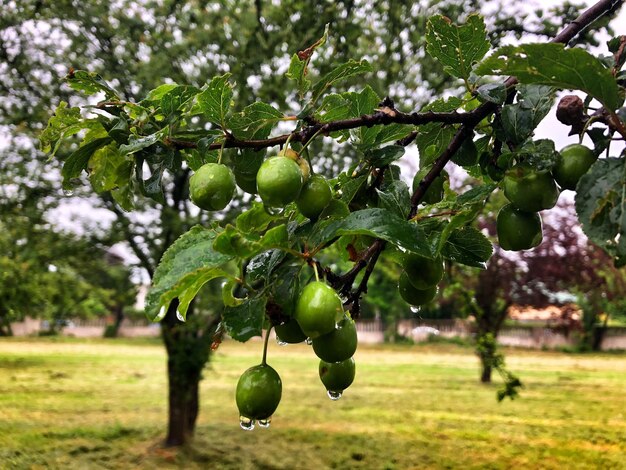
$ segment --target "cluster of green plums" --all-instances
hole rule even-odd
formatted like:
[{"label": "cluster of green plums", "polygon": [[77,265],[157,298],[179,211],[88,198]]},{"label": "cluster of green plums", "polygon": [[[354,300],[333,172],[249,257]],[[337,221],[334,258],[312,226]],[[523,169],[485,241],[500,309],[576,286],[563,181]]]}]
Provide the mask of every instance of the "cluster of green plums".
[{"label": "cluster of green plums", "polygon": [[[353,356],[357,347],[357,335],[355,323],[344,311],[341,299],[334,289],[322,281],[315,281],[306,285],[300,294],[296,306],[294,316],[284,323],[275,326],[278,344],[293,344],[307,341],[312,347],[319,360],[319,376],[331,400],[338,400],[342,395],[343,391],[351,385],[355,376],[355,363]],[[282,384],[279,374],[269,364],[263,363],[245,371],[239,379],[236,390],[236,402],[239,410],[241,427],[246,430],[253,429],[256,421],[262,427],[267,427],[280,402],[282,391]]]},{"label": "cluster of green plums", "polygon": [[557,163],[551,171],[538,171],[523,163],[518,163],[507,171],[502,181],[505,196],[511,202],[503,207],[497,215],[496,226],[499,244],[504,250],[518,251],[533,248],[539,245],[542,240],[542,224],[539,212],[555,206],[561,190],[569,189],[574,190],[580,178],[586,173],[598,157],[588,148],[580,144],[573,144],[567,146],[560,151]]},{"label": "cluster of green plums", "polygon": [[404,258],[402,266],[403,270],[400,276],[399,281],[398,288],[400,296],[409,304],[415,307],[418,307],[431,301],[437,293],[438,288],[437,286],[443,277],[444,267],[442,258],[438,257],[431,259],[415,254],[407,254]]},{"label": "cluster of green plums", "polygon": [[319,175],[311,175],[309,162],[291,149],[285,149],[276,156],[266,159],[261,165],[257,173],[250,178],[242,177],[236,178],[229,167],[220,163],[208,163],[199,168],[190,179],[190,195],[193,202],[200,208],[211,211],[223,210],[232,199],[237,185],[243,190],[250,193],[258,193],[267,208],[282,208],[294,201],[300,212],[306,217],[316,220],[332,198],[331,187],[326,179]]}]

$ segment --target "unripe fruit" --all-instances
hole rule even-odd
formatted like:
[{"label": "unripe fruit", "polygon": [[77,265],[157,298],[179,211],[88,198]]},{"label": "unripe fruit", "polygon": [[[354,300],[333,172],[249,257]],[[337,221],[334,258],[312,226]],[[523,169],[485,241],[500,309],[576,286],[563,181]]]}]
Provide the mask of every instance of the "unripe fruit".
[{"label": "unripe fruit", "polygon": [[213,211],[224,209],[232,199],[235,189],[235,179],[230,169],[223,164],[209,163],[199,168],[191,177],[189,181],[189,186],[190,196],[195,205],[203,209]]},{"label": "unripe fruit", "polygon": [[424,290],[437,285],[441,280],[443,276],[443,262],[441,258],[429,259],[416,254],[409,254],[404,258],[403,267],[411,283],[415,288]]},{"label": "unripe fruit", "polygon": [[307,336],[303,332],[295,318],[290,318],[288,321],[280,325],[276,325],[274,329],[279,340],[279,341],[290,344],[294,344],[303,342]]},{"label": "unripe fruit", "polygon": [[507,172],[503,180],[504,193],[508,200],[517,208],[523,211],[530,212],[537,212],[554,207],[558,199],[559,192],[555,182],[550,173],[546,171],[537,171],[529,167],[522,165],[516,165]]},{"label": "unripe fruit", "polygon": [[280,403],[282,392],[282,383],[279,375],[272,367],[266,364],[261,364],[250,368],[243,373],[238,382],[236,390],[236,401],[240,415],[250,419],[259,420],[265,420],[271,417]]},{"label": "unripe fruit", "polygon": [[298,209],[304,216],[314,220],[319,216],[332,199],[332,192],[329,184],[325,178],[319,175],[313,175],[304,186],[296,202]]},{"label": "unripe fruit", "polygon": [[508,204],[503,207],[498,214],[496,228],[499,243],[502,249],[512,251],[518,251],[533,248],[539,245],[542,240],[542,232],[541,219],[538,213],[521,211],[517,209],[512,205]]},{"label": "unripe fruit", "polygon": [[301,190],[303,183],[303,179],[301,171],[298,165],[292,160],[288,158],[279,156],[270,158],[264,161],[257,174],[257,189],[261,198],[266,205],[272,207],[283,207],[297,198]]},{"label": "unripe fruit", "polygon": [[556,165],[553,169],[553,175],[556,181],[562,189],[575,190],[578,182],[582,176],[586,173],[597,158],[593,151],[584,145],[576,144],[565,146],[560,152],[560,156]]},{"label": "unripe fruit", "polygon": [[310,174],[310,166],[307,160],[300,155],[295,151],[291,149],[286,149],[279,152],[278,156],[283,156],[292,160],[299,165],[302,174],[304,184],[308,181]]},{"label": "unripe fruit", "polygon": [[303,289],[297,302],[295,313],[295,317],[303,332],[312,339],[331,332],[335,329],[336,324],[343,316],[343,307],[342,302],[336,291],[322,281],[315,281],[310,283]]},{"label": "unripe fruit", "polygon": [[437,292],[437,287],[435,286],[425,289],[418,289],[414,287],[406,273],[407,272],[402,272],[399,279],[398,289],[401,296],[408,304],[415,306],[420,306],[432,300],[435,296]]},{"label": "unripe fruit", "polygon": [[347,388],[353,383],[355,376],[355,362],[353,358],[340,362],[331,363],[321,360],[319,364],[319,375],[322,382],[328,391],[335,392],[341,392]]},{"label": "unripe fruit", "polygon": [[339,322],[336,328],[331,332],[313,339],[312,345],[315,353],[318,357],[324,361],[333,363],[343,361],[353,356],[357,348],[357,334],[355,322],[346,315],[343,320]]}]

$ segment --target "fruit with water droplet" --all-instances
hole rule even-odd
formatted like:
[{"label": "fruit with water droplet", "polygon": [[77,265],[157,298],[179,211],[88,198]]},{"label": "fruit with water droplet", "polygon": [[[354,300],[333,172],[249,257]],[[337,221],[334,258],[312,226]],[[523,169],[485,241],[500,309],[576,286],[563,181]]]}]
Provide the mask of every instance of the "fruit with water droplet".
[{"label": "fruit with water droplet", "polygon": [[337,325],[337,327],[331,332],[313,339],[313,349],[316,355],[324,361],[332,363],[343,361],[352,357],[357,349],[357,334],[355,322],[346,315]]},{"label": "fruit with water droplet", "polygon": [[323,282],[319,281],[314,281],[305,286],[300,295],[296,304],[295,317],[305,335],[313,339],[333,331],[337,322],[343,318],[343,307],[341,299],[334,289]]},{"label": "fruit with water droplet", "polygon": [[499,244],[504,250],[517,251],[533,248],[539,245],[542,240],[542,229],[541,218],[539,214],[535,212],[525,212],[515,208],[511,203],[502,207],[497,217],[496,228]]},{"label": "fruit with water droplet", "polygon": [[289,203],[295,201],[299,195],[303,184],[303,175],[297,163],[290,159],[282,156],[278,156],[266,159],[258,170],[256,181],[258,193],[266,206],[275,207],[283,207]]},{"label": "fruit with water droplet", "polygon": [[306,340],[307,336],[303,332],[295,318],[290,318],[287,322],[275,326],[274,328],[278,339],[283,342],[289,344],[293,344],[300,343]]},{"label": "fruit with water droplet", "polygon": [[415,288],[424,290],[437,285],[441,280],[443,276],[443,262],[440,256],[434,259],[430,259],[416,254],[409,254],[404,257],[403,267],[411,283]]},{"label": "fruit with water droplet", "polygon": [[559,186],[563,189],[575,190],[578,182],[583,175],[588,171],[592,164],[596,161],[597,157],[591,149],[583,145],[577,144],[573,144],[565,147],[559,152],[560,156],[555,166],[552,171],[554,177]]},{"label": "fruit with water droplet", "polygon": [[538,171],[531,167],[523,164],[518,164],[506,172],[506,174],[502,182],[506,198],[518,209],[527,212],[538,212],[542,210],[550,209],[555,206],[559,196],[559,191],[554,180],[548,171]]},{"label": "fruit with water droplet", "polygon": [[353,383],[355,376],[355,362],[353,358],[350,358],[344,361],[331,363],[321,360],[319,364],[319,375],[322,382],[328,391],[337,392],[342,392],[346,389]]},{"label": "fruit with water droplet", "polygon": [[203,209],[211,211],[221,210],[225,208],[232,199],[235,189],[235,181],[234,176],[230,169],[223,164],[211,163],[207,163],[199,168],[191,177],[189,181],[189,186],[190,196],[194,204]]},{"label": "fruit with water droplet", "polygon": [[402,272],[399,279],[398,289],[401,296],[408,304],[415,306],[419,306],[431,301],[435,296],[437,292],[437,286],[433,286],[426,289],[418,289],[413,286],[406,272]]},{"label": "fruit with water droplet", "polygon": [[236,402],[241,416],[254,420],[264,420],[271,417],[280,403],[282,392],[282,383],[279,375],[272,367],[266,364],[261,364],[250,368],[243,373],[239,379],[236,389]]},{"label": "fruit with water droplet", "polygon": [[298,209],[304,216],[314,220],[317,219],[324,209],[332,199],[332,192],[328,181],[320,175],[313,175],[303,187],[301,192],[296,202]]}]

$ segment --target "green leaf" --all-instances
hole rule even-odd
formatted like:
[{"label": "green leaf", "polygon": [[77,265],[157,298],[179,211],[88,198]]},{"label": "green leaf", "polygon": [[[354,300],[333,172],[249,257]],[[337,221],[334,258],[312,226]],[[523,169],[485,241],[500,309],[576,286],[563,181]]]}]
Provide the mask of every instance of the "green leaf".
[{"label": "green leaf", "polygon": [[532,135],[535,129],[551,109],[554,99],[554,88],[543,85],[528,85],[519,87],[518,103],[502,106],[500,117],[505,134],[501,139],[516,145],[521,144]]},{"label": "green leaf", "polygon": [[[165,313],[170,302],[175,298],[182,298],[185,302],[191,298],[203,284],[216,277],[232,277],[225,269],[226,264],[234,257],[219,252],[213,249],[213,244],[219,232],[214,229],[209,229],[199,226],[195,226],[176,240],[164,254],[154,274],[152,286],[147,296],[146,303],[146,315],[154,321],[160,320]],[[180,305],[179,310],[182,316],[186,314],[185,305]]]},{"label": "green leaf", "polygon": [[490,48],[484,21],[479,15],[470,15],[465,25],[459,26],[452,23],[446,16],[434,16],[428,20],[426,36],[427,46],[427,52],[442,64],[446,72],[453,76],[467,80],[475,63],[481,60]]},{"label": "green leaf", "polygon": [[410,195],[408,186],[402,181],[394,181],[383,190],[377,190],[380,207],[388,210],[394,215],[404,219],[408,216],[411,205],[410,202]]},{"label": "green leaf", "polygon": [[316,103],[319,98],[335,83],[353,76],[373,71],[372,68],[367,60],[363,60],[357,61],[351,58],[349,61],[338,66],[315,83],[312,89],[312,94],[310,102],[312,104]]},{"label": "green leaf", "polygon": [[365,152],[365,159],[373,166],[379,168],[384,167],[403,157],[406,149],[402,146],[394,145],[388,145],[388,146]]},{"label": "green leaf", "polygon": [[508,94],[507,89],[505,84],[501,82],[496,83],[490,83],[480,86],[476,91],[479,98],[483,101],[488,102],[492,102],[500,105],[504,103]]},{"label": "green leaf", "polygon": [[250,258],[257,255],[262,252],[274,248],[287,248],[289,239],[287,228],[286,224],[282,224],[269,230],[261,237],[255,234],[242,232],[229,224],[220,235],[215,240],[214,249],[222,253],[242,258]]},{"label": "green leaf", "polygon": [[146,99],[143,101],[161,101],[164,95],[180,85],[174,84],[163,84],[152,90],[148,93]]},{"label": "green leaf", "polygon": [[97,192],[102,192],[111,190],[117,187],[119,174],[118,173],[119,166],[126,162],[124,156],[119,152],[116,144],[112,143],[95,151],[89,160],[88,164],[89,170],[89,178],[93,188]]},{"label": "green leaf", "polygon": [[307,68],[314,51],[325,44],[327,40],[329,31],[329,25],[326,24],[323,36],[312,45],[299,53],[292,56],[289,68],[286,74],[286,77],[296,82],[300,99],[303,100],[306,93],[310,88],[312,82],[306,78],[308,72]]},{"label": "green leaf", "polygon": [[128,155],[134,153],[151,146],[162,140],[163,138],[167,136],[168,128],[164,128],[152,134],[146,136],[130,135],[128,144],[120,145],[119,150],[122,155]]},{"label": "green leaf", "polygon": [[252,208],[239,215],[236,220],[236,226],[240,231],[248,233],[264,231],[268,227],[270,223],[276,220],[276,216],[269,215],[263,204],[259,202],[254,202]]},{"label": "green leaf", "polygon": [[237,341],[244,342],[255,336],[261,336],[265,315],[267,297],[258,297],[245,300],[239,305],[232,307],[229,306],[225,307],[222,316],[222,323],[224,326],[227,334]]},{"label": "green leaf", "polygon": [[197,97],[197,101],[199,109],[206,117],[211,122],[217,124],[224,128],[226,127],[226,117],[230,108],[233,95],[233,85],[228,80],[232,74],[228,73],[214,78],[207,84],[205,89]]},{"label": "green leaf", "polygon": [[459,206],[466,206],[478,204],[483,204],[488,196],[497,188],[497,184],[484,184],[484,185],[473,187],[473,188],[458,196],[455,203]]},{"label": "green leaf", "polygon": [[370,208],[350,213],[344,220],[333,221],[321,228],[321,233],[313,235],[312,240],[314,245],[320,245],[326,243],[336,237],[343,235],[367,235],[382,239],[407,250],[429,258],[433,256],[425,234],[417,225],[395,215],[387,210],[379,208]]},{"label": "green leaf", "polygon": [[[380,101],[378,94],[368,85],[360,92],[348,92],[341,94],[350,104],[350,110],[349,117],[360,117],[360,116],[373,113]],[[371,127],[360,127],[352,131],[352,134],[355,139],[357,144],[363,147],[368,147],[373,145],[377,135],[381,131],[381,126],[375,126]]]},{"label": "green leaf", "polygon": [[610,70],[604,67],[601,61],[589,53],[579,48],[567,48],[562,44],[526,44],[519,46],[505,46],[500,48],[478,66],[476,72],[485,75],[513,75],[522,83],[547,85],[561,89],[575,89],[584,91],[598,100],[611,111],[617,109],[622,101],[619,96],[617,84]]},{"label": "green leaf", "polygon": [[621,158],[608,158],[597,160],[580,180],[577,187],[575,201],[576,210],[584,232],[595,243],[601,247],[614,258],[616,266],[620,267],[626,265],[626,197],[626,171],[625,160]]},{"label": "green leaf", "polygon": [[316,111],[316,118],[322,123],[338,120],[343,120],[352,117],[351,108],[351,101],[341,94],[332,93],[325,96],[321,104]]},{"label": "green leaf", "polygon": [[87,169],[88,162],[96,150],[108,144],[113,140],[109,137],[103,137],[92,140],[79,148],[75,151],[65,160],[62,171],[64,186],[68,183],[70,179],[78,177],[82,171]]},{"label": "green leaf", "polygon": [[246,139],[264,139],[269,136],[273,127],[284,118],[284,114],[268,104],[261,102],[256,102],[246,107],[242,112],[230,116],[227,124],[237,138]]},{"label": "green leaf", "polygon": [[135,181],[133,178],[135,163],[136,162],[127,160],[117,167],[115,185],[116,183],[117,188],[112,190],[111,194],[114,199],[124,210],[129,211],[134,208],[134,195]]},{"label": "green leaf", "polygon": [[72,107],[68,108],[66,102],[61,102],[56,109],[54,114],[49,120],[47,126],[41,134],[39,138],[40,142],[40,149],[44,152],[54,155],[63,141],[69,137],[76,134],[85,129],[104,129],[102,125],[98,120],[92,119],[82,119],[80,108],[76,107]]},{"label": "green leaf", "polygon": [[104,81],[101,76],[96,73],[82,70],[77,70],[66,77],[66,81],[71,88],[75,90],[84,92],[87,95],[92,95],[103,91],[107,100],[117,100],[119,95],[117,91],[110,87],[107,82]]},{"label": "green leaf", "polygon": [[[453,137],[456,131],[455,127],[432,122],[419,127],[416,142],[420,156],[420,167],[424,167],[431,164],[445,149]],[[439,99],[422,109],[422,113],[430,111],[437,112],[450,112],[459,108],[464,103],[460,99],[453,97],[446,100]]]},{"label": "green leaf", "polygon": [[442,251],[442,255],[446,258],[459,263],[473,267],[484,268],[486,263],[492,255],[493,251],[492,245],[486,237],[481,232],[474,228],[469,226],[465,226],[452,232],[447,239]]},{"label": "green leaf", "polygon": [[199,89],[193,86],[179,85],[166,92],[162,97],[160,101],[161,110],[166,115],[172,114],[179,110],[189,103],[192,98],[197,95],[200,91]]},{"label": "green leaf", "polygon": [[354,198],[365,186],[367,184],[368,174],[361,175],[356,177],[351,177],[344,173],[341,173],[338,179],[341,186],[341,199],[345,204],[350,204]]}]

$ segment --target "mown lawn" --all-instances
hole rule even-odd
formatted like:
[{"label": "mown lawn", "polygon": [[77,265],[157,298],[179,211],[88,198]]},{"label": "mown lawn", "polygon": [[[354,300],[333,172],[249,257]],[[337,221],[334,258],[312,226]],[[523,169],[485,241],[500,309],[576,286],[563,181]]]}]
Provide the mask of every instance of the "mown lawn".
[{"label": "mown lawn", "polygon": [[283,399],[269,430],[240,431],[233,392],[239,373],[260,360],[261,342],[242,345],[227,341],[219,348],[202,384],[202,407],[195,442],[184,450],[161,449],[166,413],[164,349],[156,341],[0,340],[0,468],[121,468],[299,469],[520,468],[525,469],[626,468],[626,355],[571,355],[547,352],[509,351],[508,364],[526,383],[520,399],[499,404],[495,400],[496,385],[488,387],[477,384],[477,362],[470,349],[445,345],[407,346],[362,346],[357,353],[357,379],[339,402],[330,402],[317,378],[317,362],[308,346],[270,346],[269,361],[283,377]]}]

